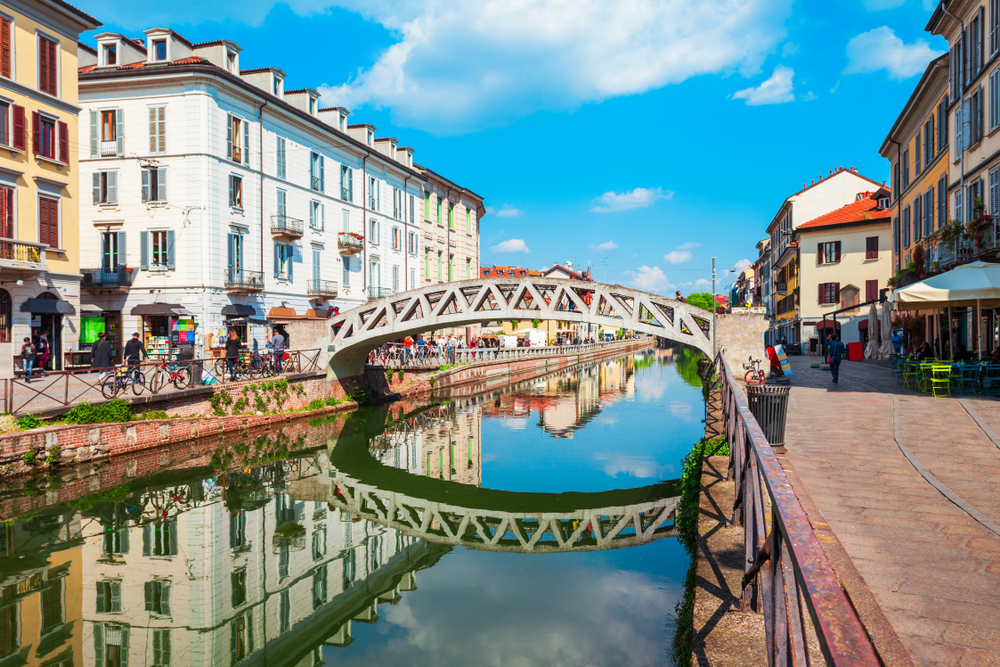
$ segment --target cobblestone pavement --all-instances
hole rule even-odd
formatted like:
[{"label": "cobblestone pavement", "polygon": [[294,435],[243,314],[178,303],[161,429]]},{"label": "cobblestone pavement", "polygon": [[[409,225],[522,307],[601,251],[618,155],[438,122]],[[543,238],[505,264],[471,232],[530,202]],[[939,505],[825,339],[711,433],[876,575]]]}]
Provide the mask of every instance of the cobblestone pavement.
[{"label": "cobblestone pavement", "polygon": [[[789,461],[917,665],[1000,665],[1000,536],[995,531],[1000,521],[1000,429],[1000,401],[987,398],[931,398],[897,386],[888,366],[844,362],[838,384],[832,384],[830,373],[809,367],[817,358],[792,357],[793,374],[786,439]],[[987,431],[972,417],[976,414]]]}]

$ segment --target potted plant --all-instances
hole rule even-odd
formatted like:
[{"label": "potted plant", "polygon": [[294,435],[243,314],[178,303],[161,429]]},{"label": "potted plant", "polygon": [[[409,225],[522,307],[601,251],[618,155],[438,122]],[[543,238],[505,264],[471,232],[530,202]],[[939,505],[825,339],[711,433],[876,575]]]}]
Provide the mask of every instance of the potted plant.
[{"label": "potted plant", "polygon": [[932,262],[932,267],[934,272],[936,273],[940,271],[940,268],[941,264],[940,260],[935,260],[933,261]]}]

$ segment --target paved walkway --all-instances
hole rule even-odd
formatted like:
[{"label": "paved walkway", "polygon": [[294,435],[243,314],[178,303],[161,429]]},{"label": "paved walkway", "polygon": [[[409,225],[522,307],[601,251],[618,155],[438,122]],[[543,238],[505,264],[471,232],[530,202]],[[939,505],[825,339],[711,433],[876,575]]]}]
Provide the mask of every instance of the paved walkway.
[{"label": "paved walkway", "polygon": [[844,362],[839,384],[832,384],[829,372],[810,368],[816,357],[792,357],[793,376],[786,438],[788,453],[785,459],[817,508],[837,538],[916,665],[1000,665],[1000,439],[1000,400],[986,398],[934,399],[898,387],[887,366]]}]

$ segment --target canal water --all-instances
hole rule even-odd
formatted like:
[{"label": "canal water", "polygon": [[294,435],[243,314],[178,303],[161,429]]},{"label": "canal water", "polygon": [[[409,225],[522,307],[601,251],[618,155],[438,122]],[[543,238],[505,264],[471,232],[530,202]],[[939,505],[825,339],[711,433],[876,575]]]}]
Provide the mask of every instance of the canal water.
[{"label": "canal water", "polygon": [[[681,460],[703,433],[703,405],[695,354],[682,350],[649,350],[471,395],[437,396],[434,405],[371,408],[237,441],[201,443],[188,463],[144,476],[126,473],[119,483],[59,505],[45,506],[0,523],[0,665],[78,666],[283,665],[671,665],[674,614],[689,561],[672,530]],[[5,500],[30,504],[39,497]]]}]

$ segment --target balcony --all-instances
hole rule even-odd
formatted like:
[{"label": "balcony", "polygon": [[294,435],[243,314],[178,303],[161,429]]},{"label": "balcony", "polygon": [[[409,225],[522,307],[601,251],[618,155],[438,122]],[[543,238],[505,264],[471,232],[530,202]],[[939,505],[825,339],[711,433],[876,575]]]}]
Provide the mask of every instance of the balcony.
[{"label": "balcony", "polygon": [[367,295],[369,300],[373,300],[389,296],[394,292],[389,288],[370,286],[367,289]]},{"label": "balcony", "polygon": [[347,202],[351,201],[350,193],[348,188],[342,186],[341,191],[341,200]]},{"label": "balcony", "polygon": [[307,286],[307,294],[311,297],[319,297],[336,298],[338,294],[338,285],[336,281],[326,280],[309,280]]},{"label": "balcony", "polygon": [[282,215],[273,215],[271,218],[271,231],[272,235],[293,238],[298,238],[302,237],[304,229],[304,224],[302,220],[297,219]]},{"label": "balcony", "polygon": [[136,274],[134,268],[120,267],[108,270],[102,268],[86,269],[81,269],[82,279],[81,288],[92,290],[127,290],[131,285]]},{"label": "balcony", "polygon": [[112,140],[110,141],[101,141],[99,145],[100,157],[111,157],[118,156],[117,140]]},{"label": "balcony", "polygon": [[310,181],[310,186],[311,190],[318,192],[324,192],[324,187],[323,179],[317,176],[311,176]]},{"label": "balcony", "polygon": [[338,249],[341,254],[346,254],[351,255],[362,252],[364,248],[364,236],[356,233],[340,232],[338,235]]},{"label": "balcony", "polygon": [[0,269],[15,269],[23,271],[43,272],[47,271],[46,254],[47,245],[19,241],[11,239],[0,238]]},{"label": "balcony", "polygon": [[225,287],[227,291],[246,292],[260,292],[264,290],[264,285],[263,272],[257,271],[251,271],[238,267],[234,267],[230,266],[225,273]]},{"label": "balcony", "polygon": [[787,282],[776,282],[776,293],[780,295],[787,295]]}]

